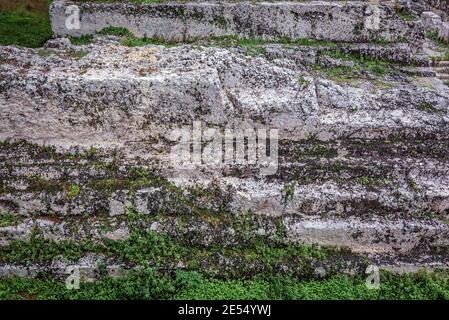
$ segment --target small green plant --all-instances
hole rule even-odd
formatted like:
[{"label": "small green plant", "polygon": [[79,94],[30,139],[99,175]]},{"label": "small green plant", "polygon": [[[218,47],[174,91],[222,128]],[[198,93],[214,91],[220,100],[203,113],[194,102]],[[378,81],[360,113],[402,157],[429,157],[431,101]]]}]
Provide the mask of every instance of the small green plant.
[{"label": "small green plant", "polygon": [[374,177],[366,176],[362,176],[360,177],[359,177],[355,180],[360,184],[369,187],[379,187],[388,185],[392,185],[393,183],[390,179],[384,178]]},{"label": "small green plant", "polygon": [[15,225],[20,221],[20,217],[18,215],[10,213],[0,213],[0,227],[5,227],[13,225]]},{"label": "small green plant", "polygon": [[97,32],[97,34],[101,35],[105,35],[124,36],[133,36],[133,34],[127,29],[123,27],[117,27],[112,26],[104,28]]},{"label": "small green plant", "polygon": [[252,276],[246,279],[236,279],[208,278],[198,273],[180,270],[173,273],[162,272],[149,267],[143,267],[140,272],[131,270],[124,278],[115,279],[104,276],[100,281],[93,283],[82,283],[80,290],[67,290],[64,281],[43,277],[36,279],[12,278],[0,280],[0,299],[64,299],[97,300],[140,299],[209,300],[221,299],[241,300],[269,300],[278,299],[323,300],[410,300],[449,299],[449,277],[447,272],[441,271],[432,273],[420,272],[413,274],[399,275],[381,271],[381,290],[370,290],[365,286],[366,276],[334,275],[321,280],[311,279],[298,279],[288,275],[274,274],[268,277]]},{"label": "small green plant", "polygon": [[442,60],[449,60],[449,44],[441,39],[440,38],[438,34],[438,33],[431,31],[427,31],[425,36],[429,39],[433,40],[438,47],[438,51],[440,52],[440,56],[433,56],[431,57],[432,61],[432,63],[435,67]]},{"label": "small green plant", "polygon": [[[442,111],[437,108],[431,103],[427,102],[422,102],[424,103],[421,103],[416,107],[420,110],[431,113],[441,113]],[[444,111],[443,112],[444,114]]]},{"label": "small green plant", "polygon": [[227,26],[227,20],[222,16],[216,16],[213,18],[213,22],[218,26],[222,28],[226,28]]},{"label": "small green plant", "polygon": [[335,149],[329,147],[324,144],[318,143],[315,142],[317,141],[312,141],[313,144],[306,148],[301,152],[298,154],[297,159],[304,159],[308,157],[325,158],[332,158],[337,156],[339,152]]},{"label": "small green plant", "polygon": [[161,45],[167,47],[172,47],[176,45],[178,45],[174,42],[166,41],[166,40],[159,38],[149,38],[145,36],[142,38],[138,38],[134,36],[127,36],[123,38],[122,43],[123,45],[131,47],[136,47],[150,45]]},{"label": "small green plant", "polygon": [[398,9],[397,8],[396,13],[402,20],[403,20],[407,22],[415,21],[417,20],[417,16],[412,12],[408,10]]},{"label": "small green plant", "polygon": [[295,190],[296,186],[296,182],[290,182],[292,183],[285,184],[282,190],[282,195],[281,201],[283,205],[284,206],[283,211],[284,212],[289,202],[293,200]]},{"label": "small green plant", "polygon": [[86,45],[92,43],[93,39],[93,35],[89,34],[85,35],[84,35],[77,37],[70,37],[71,42],[72,44],[77,46]]},{"label": "small green plant", "polygon": [[67,199],[72,199],[77,196],[79,195],[80,191],[80,187],[78,185],[74,184],[73,184],[69,186],[69,189],[67,195]]},{"label": "small green plant", "polygon": [[438,33],[433,31],[426,31],[425,36],[429,39],[433,40],[434,41],[439,41]]},{"label": "small green plant", "polygon": [[257,56],[261,55],[264,56],[267,54],[267,51],[265,47],[248,47],[246,51],[247,54],[254,57]]},{"label": "small green plant", "polygon": [[338,43],[329,41],[322,40],[318,40],[307,38],[303,38],[293,39],[286,37],[284,37],[279,40],[279,43],[288,45],[307,46],[311,46],[316,47],[320,46],[325,47],[336,47]]},{"label": "small green plant", "polygon": [[[213,43],[220,46],[236,46],[251,47],[265,45],[271,42],[261,38],[242,38],[238,36],[232,35],[227,35],[225,36],[212,36],[209,40]],[[317,40],[306,38],[293,39],[286,37],[280,39],[273,42],[285,45],[296,46],[311,46],[318,47],[316,46],[330,47],[334,47],[338,44],[334,42]]]},{"label": "small green plant", "polygon": [[41,57],[47,57],[51,55],[52,53],[52,51],[50,50],[44,49],[40,49],[37,51],[37,55]]},{"label": "small green plant", "polygon": [[56,256],[63,256],[68,259],[74,261],[80,258],[88,248],[88,245],[81,246],[70,241],[66,241],[56,242],[44,239],[38,235],[34,234],[30,241],[12,240],[8,246],[0,247],[0,262],[18,262],[22,263],[29,262],[51,262]]},{"label": "small green plant", "polygon": [[420,192],[421,190],[418,184],[411,176],[407,176],[405,179],[407,186],[415,192]]},{"label": "small green plant", "polygon": [[357,179],[360,184],[367,186],[371,184],[371,180],[370,178],[366,176],[361,176],[363,177],[360,177]]},{"label": "small green plant", "polygon": [[325,71],[332,76],[339,76],[352,73],[355,71],[367,70],[372,73],[378,76],[384,76],[388,74],[390,65],[392,65],[389,62],[371,58],[366,56],[360,56],[343,52],[340,50],[329,50],[323,53],[333,58],[354,62],[355,66],[350,68],[351,67],[340,67],[326,68]]},{"label": "small green plant", "polygon": [[386,67],[384,64],[373,62],[367,62],[366,64],[366,68],[374,74],[378,76],[385,76],[388,72]]},{"label": "small green plant", "polygon": [[28,177],[27,178],[28,182],[28,186],[27,190],[33,192],[57,192],[62,190],[62,184],[56,181],[51,181],[41,176],[36,174],[33,174]]},{"label": "small green plant", "polygon": [[301,76],[298,78],[298,82],[302,87],[306,87],[309,86],[310,82],[309,80],[305,79],[305,77]]},{"label": "small green plant", "polygon": [[88,55],[88,53],[89,52],[80,50],[78,51],[72,51],[69,53],[69,57],[73,58],[74,59],[80,59]]}]

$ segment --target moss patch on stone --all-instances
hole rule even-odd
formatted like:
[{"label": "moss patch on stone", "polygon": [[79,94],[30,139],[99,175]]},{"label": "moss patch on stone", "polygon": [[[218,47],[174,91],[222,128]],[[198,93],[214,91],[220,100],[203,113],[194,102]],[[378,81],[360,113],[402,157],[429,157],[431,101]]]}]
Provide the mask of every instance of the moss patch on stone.
[{"label": "moss patch on stone", "polygon": [[7,212],[5,213],[1,213],[0,216],[0,227],[5,227],[15,225],[22,219],[17,215],[12,213]]}]

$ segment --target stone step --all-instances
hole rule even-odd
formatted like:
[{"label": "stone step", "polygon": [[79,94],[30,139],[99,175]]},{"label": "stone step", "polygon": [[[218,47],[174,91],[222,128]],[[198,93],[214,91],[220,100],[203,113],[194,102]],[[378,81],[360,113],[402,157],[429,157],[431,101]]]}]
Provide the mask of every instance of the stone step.
[{"label": "stone step", "polygon": [[[411,175],[396,179],[389,177],[381,178],[364,176],[351,180],[342,175],[341,180],[323,179],[305,183],[301,177],[286,181],[267,178],[262,181],[263,177],[259,176],[243,178],[229,176],[211,180],[200,176],[194,171],[188,173],[178,170],[176,179],[168,177],[168,182],[160,175],[158,180],[147,177],[131,180],[109,177],[92,181],[86,184],[68,183],[65,188],[54,183],[54,187],[50,189],[46,186],[36,185],[33,190],[23,191],[4,191],[0,196],[0,211],[20,214],[22,216],[45,215],[54,214],[60,217],[105,214],[113,216],[126,214],[129,207],[134,206],[139,212],[150,215],[162,212],[168,215],[184,214],[188,215],[197,213],[205,208],[214,211],[219,207],[232,212],[242,210],[272,216],[290,214],[295,216],[310,215],[325,215],[331,217],[368,217],[372,216],[387,217],[431,217],[445,214],[449,208],[448,197],[448,176],[441,175],[436,178],[430,174],[426,176]],[[207,204],[202,203],[202,195],[207,196],[207,192],[200,192],[195,200],[195,190],[209,189],[222,196],[211,196]],[[417,172],[411,167],[412,172]]]},{"label": "stone step", "polygon": [[[326,75],[314,73],[313,69],[292,60],[287,61],[287,65],[279,65],[279,60],[269,60],[262,57],[251,58],[237,50],[211,47],[195,48],[188,46],[169,48],[157,46],[131,48],[120,46],[98,45],[92,47],[82,59],[76,59],[54,53],[46,57],[39,57],[31,50],[0,48],[5,58],[17,62],[1,73],[7,94],[0,95],[0,109],[5,123],[0,128],[0,137],[21,139],[64,147],[72,146],[121,148],[128,149],[130,156],[151,157],[148,146],[150,140],[162,141],[169,139],[174,129],[180,126],[192,126],[193,121],[201,121],[204,127],[213,126],[223,129],[242,116],[268,129],[278,129],[280,139],[302,139],[309,136],[330,140],[348,136],[355,138],[375,138],[419,132],[423,135],[449,131],[449,123],[446,118],[449,96],[430,90],[422,85],[406,82],[360,81],[359,88],[340,82],[338,78],[326,79]],[[17,122],[24,121],[22,114],[27,114],[26,126],[18,126]],[[36,81],[45,85],[28,86],[28,81]],[[45,65],[53,66],[48,74],[42,71]]]},{"label": "stone step", "polygon": [[440,74],[442,73],[436,75],[437,77],[438,78],[442,80],[449,80],[449,74]]},{"label": "stone step", "polygon": [[[271,272],[282,272],[287,268],[300,277],[319,279],[329,274],[341,274],[366,276],[366,272],[368,265],[378,266],[380,271],[388,271],[396,274],[413,273],[425,271],[441,271],[449,268],[449,260],[447,255],[423,250],[416,250],[413,254],[398,256],[387,254],[380,254],[366,255],[350,253],[332,254],[328,257],[313,259],[301,259],[301,263],[290,259],[277,266],[271,266]],[[38,278],[44,275],[53,277],[55,280],[66,281],[68,277],[68,272],[76,265],[79,269],[81,283],[91,283],[100,279],[105,273],[112,278],[120,278],[125,276],[128,271],[142,269],[140,265],[133,263],[124,263],[101,254],[93,253],[87,253],[75,261],[68,261],[64,259],[56,258],[49,262],[9,263],[0,262],[0,278],[6,278],[13,277]],[[243,270],[241,266],[243,257],[234,257],[234,259],[226,259],[226,265],[222,264],[223,255],[218,253],[213,257],[202,256],[198,258],[201,265],[201,272],[209,273],[215,275],[225,270],[232,270],[233,277],[250,273],[259,274],[266,272],[260,262],[248,261]],[[177,267],[172,264],[154,266],[154,270],[160,268],[164,271],[170,270],[177,271],[186,267],[184,263],[178,263]]]},{"label": "stone step", "polygon": [[[449,226],[443,221],[427,219],[405,218],[394,218],[374,216],[370,218],[362,217],[325,217],[313,215],[305,216],[297,216],[285,214],[281,217],[268,216],[253,224],[248,230],[244,230],[248,239],[263,235],[268,238],[273,238],[275,234],[274,225],[283,230],[285,235],[281,242],[332,247],[347,248],[354,252],[377,254],[381,253],[402,254],[412,253],[423,243],[430,247],[447,247],[449,243]],[[50,239],[57,242],[64,241],[77,241],[83,243],[91,241],[99,243],[105,240],[120,241],[128,239],[131,233],[131,228],[125,217],[121,219],[94,218],[82,218],[72,219],[68,217],[60,218],[49,216],[44,218],[23,219],[16,225],[0,227],[0,246],[6,246],[13,240],[29,241],[37,229],[45,239]],[[167,234],[181,242],[197,246],[211,246],[221,243],[223,247],[228,247],[244,245],[245,241],[238,232],[238,216],[232,216],[236,221],[231,223],[226,216],[216,216],[223,221],[208,221],[206,217],[188,215],[183,218],[170,216],[147,215],[140,216],[140,229],[145,230],[152,230],[162,234]],[[188,225],[188,229],[181,229],[180,225]]]},{"label": "stone step", "polygon": [[449,66],[441,65],[436,65],[438,66],[433,66],[432,69],[437,70],[449,70]]},{"label": "stone step", "polygon": [[414,68],[408,67],[405,67],[401,68],[401,71],[408,75],[422,77],[435,77],[437,72],[435,68],[423,67],[412,67]]},{"label": "stone step", "polygon": [[[76,36],[93,33],[109,26],[124,27],[139,37],[161,38],[170,41],[185,41],[213,36],[234,35],[246,38],[250,37],[273,39],[286,37],[292,39],[305,38],[319,40],[354,42],[366,42],[371,40],[386,39],[390,42],[406,42],[418,46],[424,39],[424,31],[414,22],[406,22],[399,17],[391,14],[392,7],[383,4],[379,6],[378,17],[374,6],[366,1],[356,1],[342,2],[338,1],[320,2],[313,1],[299,2],[216,2],[158,3],[142,5],[112,3],[78,3],[80,21],[79,28],[68,28],[66,24],[68,13],[67,7],[73,4],[62,0],[51,2],[50,15],[54,33],[59,36]],[[367,12],[371,12],[371,16],[367,16]]]},{"label": "stone step", "polygon": [[[383,180],[390,180],[391,184],[405,179],[412,167],[416,176],[425,177],[438,176],[442,178],[447,176],[448,161],[446,152],[449,141],[441,139],[437,142],[430,140],[439,138],[433,135],[427,139],[417,138],[407,141],[405,137],[397,136],[404,141],[392,143],[384,139],[376,140],[351,139],[328,142],[324,141],[303,140],[299,141],[283,140],[278,148],[276,171],[270,174],[270,180],[285,183],[300,179],[302,184],[308,184],[329,181],[339,181],[342,175],[346,178],[341,184],[357,183],[360,177],[368,177],[374,185]],[[117,179],[129,181],[138,179],[134,171],[134,164],[125,160],[126,154],[115,154],[115,164],[111,164],[110,149],[95,149],[96,155],[90,155],[90,149],[77,149],[77,152],[55,153],[48,159],[44,150],[40,150],[36,147],[34,152],[24,152],[19,143],[10,143],[7,147],[0,147],[0,177],[5,188],[19,192],[24,191],[46,191],[45,184],[49,184],[48,189],[58,189],[62,192],[65,186],[74,183],[89,188],[90,184],[106,179],[112,175]],[[191,172],[201,171],[204,178],[211,178],[218,175],[255,178],[265,166],[256,162],[252,164],[225,164],[221,153],[220,163],[208,163],[204,155],[201,163],[190,169],[187,164],[185,170],[170,158],[170,144],[154,149],[155,155],[150,159],[140,160],[139,165],[147,174],[173,176],[181,173],[187,175]],[[40,184],[44,187],[40,190],[34,187]],[[156,170],[158,163],[163,169]]]},{"label": "stone step", "polygon": [[439,61],[436,63],[436,67],[445,67],[445,68],[449,67],[449,61],[447,61],[441,60],[443,61]]}]

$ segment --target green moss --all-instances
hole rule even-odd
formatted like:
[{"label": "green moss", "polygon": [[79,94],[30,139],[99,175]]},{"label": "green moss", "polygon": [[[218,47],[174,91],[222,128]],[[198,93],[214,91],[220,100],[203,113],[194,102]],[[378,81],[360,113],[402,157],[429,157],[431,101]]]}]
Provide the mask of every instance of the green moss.
[{"label": "green moss", "polygon": [[7,152],[17,152],[18,150],[22,150],[28,154],[34,159],[58,159],[58,154],[53,146],[33,144],[25,140],[21,140],[12,142],[12,141],[5,140],[0,142],[0,150]]},{"label": "green moss", "polygon": [[43,177],[39,175],[34,174],[27,177],[28,182],[28,186],[27,190],[33,192],[47,192],[52,193],[64,190],[64,186],[61,182],[48,180]]},{"label": "green moss", "polygon": [[88,35],[84,35],[77,37],[70,37],[70,40],[72,44],[78,46],[85,45],[89,44],[93,42],[93,35],[89,34]]},{"label": "green moss", "polygon": [[323,72],[325,73],[327,77],[331,78],[332,80],[339,81],[349,82],[357,77],[354,73],[355,69],[348,67],[344,66],[334,67],[323,67],[323,66],[319,64],[312,66],[315,71]]},{"label": "green moss", "polygon": [[167,1],[168,0],[133,0],[134,2],[139,3],[146,4],[159,3],[163,3]]},{"label": "green moss", "polygon": [[425,36],[429,39],[436,41],[439,41],[438,33],[433,31],[426,31]]},{"label": "green moss", "polygon": [[[114,176],[107,178],[90,181],[87,185],[88,188],[101,192],[106,193],[110,193],[117,190],[125,189],[134,192],[141,188],[151,186],[159,186],[164,184],[167,182],[161,177],[156,175],[152,172],[147,169],[131,168],[122,176]],[[112,170],[117,170],[112,163],[108,168]]]},{"label": "green moss", "polygon": [[3,213],[1,214],[0,215],[0,227],[5,227],[13,225],[16,225],[21,219],[19,216],[11,213]]},{"label": "green moss", "polygon": [[292,182],[283,186],[281,197],[282,195],[282,202],[284,206],[284,211],[289,202],[293,200],[295,190],[296,186],[296,182]]},{"label": "green moss", "polygon": [[182,260],[190,270],[197,270],[199,261],[206,268],[205,273],[215,274],[224,271],[219,259],[225,259],[229,261],[240,261],[233,270],[226,271],[229,277],[240,277],[247,278],[255,266],[263,266],[263,273],[275,272],[283,265],[291,266],[298,273],[309,276],[313,274],[313,262],[336,258],[349,252],[345,249],[293,244],[283,244],[254,234],[255,228],[250,224],[251,220],[237,222],[230,226],[237,232],[244,236],[247,231],[248,238],[244,239],[241,244],[228,246],[224,246],[216,241],[206,246],[190,242],[188,238],[183,239],[179,238],[175,239],[165,234],[159,234],[153,231],[148,231],[142,223],[143,219],[135,213],[130,213],[127,218],[130,235],[126,240],[116,241],[105,239],[94,244],[90,241],[75,243],[71,241],[65,241],[57,242],[43,238],[37,229],[29,241],[13,240],[6,246],[0,247],[0,262],[17,263],[39,263],[50,262],[60,255],[71,261],[76,261],[88,252],[100,253],[122,263],[140,265],[150,265],[157,268],[165,269],[176,264]]},{"label": "green moss", "polygon": [[236,46],[253,47],[263,45],[268,43],[269,42],[260,38],[241,38],[237,36],[234,36],[230,35],[228,36],[214,36],[210,37],[209,42],[210,40],[213,44],[225,47],[228,46]]},{"label": "green moss", "polygon": [[214,24],[215,24],[220,27],[222,28],[226,28],[227,27],[227,23],[226,19],[222,16],[215,16],[213,19]]},{"label": "green moss", "polygon": [[279,42],[283,44],[290,45],[304,46],[323,47],[336,47],[338,43],[336,42],[321,40],[317,40],[308,38],[304,38],[292,39],[287,37],[283,37]]},{"label": "green moss", "polygon": [[396,9],[396,14],[403,20],[407,22],[415,21],[417,20],[417,16],[412,12],[408,10],[402,10],[398,9],[397,11]]},{"label": "green moss", "polygon": [[336,149],[328,147],[327,145],[318,143],[313,143],[313,144],[307,147],[296,155],[296,157],[298,160],[307,158],[311,157],[322,158],[332,158],[337,156],[338,155],[338,151]]},{"label": "green moss", "polygon": [[[352,252],[344,249],[293,244],[281,244],[259,237],[245,244],[226,246],[214,243],[208,246],[194,245],[180,241],[166,235],[155,233],[142,226],[143,217],[134,211],[130,211],[126,218],[131,234],[128,239],[120,241],[105,240],[95,244],[89,241],[82,243],[76,243],[69,241],[56,242],[42,238],[39,232],[35,231],[29,241],[11,241],[9,245],[0,247],[0,263],[49,263],[59,256],[75,262],[89,252],[100,253],[126,265],[138,264],[142,267],[139,272],[130,272],[124,279],[114,279],[103,277],[100,282],[83,284],[80,290],[69,291],[64,288],[64,283],[50,279],[44,280],[11,279],[0,280],[0,298],[21,298],[24,293],[40,298],[71,299],[157,299],[205,298],[210,299],[227,298],[283,299],[326,298],[333,299],[366,298],[376,299],[421,297],[436,298],[447,297],[447,286],[447,275],[443,274],[438,278],[432,275],[394,276],[386,273],[381,275],[381,291],[366,290],[363,277],[333,276],[343,267],[338,263]],[[230,226],[238,232],[255,231],[251,215],[241,215],[235,219],[236,223]],[[306,280],[314,274],[318,261],[329,266],[325,280]],[[181,260],[187,269],[182,271],[174,268]],[[234,261],[231,270],[221,263],[222,261]],[[280,274],[281,266],[286,266],[293,272]]]},{"label": "green moss", "polygon": [[80,59],[88,55],[88,52],[87,51],[83,51],[79,50],[81,51],[72,51],[69,53],[69,57],[75,59]]},{"label": "green moss", "polygon": [[384,76],[388,73],[387,68],[384,64],[382,64],[374,62],[367,62],[366,64],[366,68],[374,74],[378,76]]},{"label": "green moss", "polygon": [[[392,43],[386,39],[382,37],[378,37],[370,41],[374,44],[375,44],[383,46],[386,46]],[[400,38],[395,41],[400,42],[406,42],[406,40],[404,39],[400,39]]]},{"label": "green moss", "polygon": [[370,178],[365,176],[361,177],[358,180],[360,184],[365,185],[370,185]]},{"label": "green moss", "polygon": [[127,29],[123,27],[118,27],[110,26],[112,27],[107,27],[97,32],[98,34],[103,35],[126,36],[132,36],[132,33]]},{"label": "green moss", "polygon": [[56,242],[44,239],[37,235],[33,235],[30,241],[12,240],[9,245],[0,247],[0,262],[27,263],[40,263],[51,262],[55,257],[62,256],[72,261],[75,261],[82,257],[87,251],[93,250],[86,243],[82,246],[70,241],[66,241]]},{"label": "green moss", "polygon": [[238,36],[232,35],[227,35],[225,36],[213,36],[208,39],[212,44],[226,47],[227,46],[236,46],[251,47],[265,45],[271,43],[277,43],[285,45],[296,46],[315,46],[334,47],[338,44],[334,42],[316,40],[312,39],[305,38],[293,39],[286,37],[277,40],[271,41],[265,40],[261,38],[242,38]]},{"label": "green moss", "polygon": [[298,77],[298,82],[301,86],[305,87],[309,86],[310,82],[311,81],[309,81],[302,76]]},{"label": "green moss", "polygon": [[440,56],[436,57],[435,56],[431,57],[433,65],[437,65],[441,60],[449,60],[449,44],[441,39],[440,38],[438,34],[438,33],[431,31],[427,31],[426,33],[426,37],[434,42],[438,47],[438,51],[440,52]]},{"label": "green moss", "polygon": [[44,49],[40,49],[37,51],[37,55],[41,57],[46,57],[50,56],[53,52],[50,50]]},{"label": "green moss", "polygon": [[267,51],[265,47],[247,47],[246,54],[247,54],[254,57],[257,56],[261,55],[264,56],[267,54]]},{"label": "green moss", "polygon": [[437,108],[431,103],[427,102],[422,102],[424,103],[420,103],[417,107],[419,110],[431,113],[445,113],[444,111],[440,110]]},{"label": "green moss", "polygon": [[79,195],[80,191],[80,187],[78,185],[74,184],[70,185],[67,195],[67,199],[71,199]]},{"label": "green moss", "polygon": [[377,76],[385,76],[390,72],[391,64],[390,62],[377,59],[373,59],[369,57],[365,56],[360,56],[352,54],[346,53],[340,50],[327,50],[323,54],[334,58],[339,59],[346,61],[351,61],[355,63],[354,67],[341,67],[323,68],[326,72],[332,76],[336,76],[349,75],[357,71],[361,71],[366,70],[373,74]]},{"label": "green moss", "polygon": [[418,184],[412,177],[408,176],[405,179],[406,183],[409,188],[415,192],[420,192],[421,190]]},{"label": "green moss", "polygon": [[361,176],[356,179],[356,182],[365,186],[372,187],[378,187],[392,184],[392,181],[388,179],[384,178],[375,177],[365,176]]}]

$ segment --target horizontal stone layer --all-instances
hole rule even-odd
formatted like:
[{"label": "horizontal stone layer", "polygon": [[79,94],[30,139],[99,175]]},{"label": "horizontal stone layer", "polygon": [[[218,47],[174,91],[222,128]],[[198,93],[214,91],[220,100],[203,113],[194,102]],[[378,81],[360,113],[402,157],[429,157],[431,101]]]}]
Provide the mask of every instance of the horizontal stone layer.
[{"label": "horizontal stone layer", "polygon": [[[173,48],[150,47],[142,48],[111,47],[95,45],[83,59],[69,58],[70,50],[51,53],[48,57],[39,57],[34,51],[9,48],[2,49],[2,58],[5,63],[1,65],[0,97],[2,120],[1,139],[12,138],[64,146],[77,145],[122,146],[145,143],[159,137],[169,139],[173,128],[192,125],[193,121],[203,121],[204,125],[221,128],[236,122],[248,121],[252,126],[279,129],[280,139],[303,139],[313,135],[323,141],[341,137],[366,138],[387,137],[393,134],[430,134],[438,131],[443,137],[448,128],[448,116],[449,94],[440,79],[427,78],[419,83],[404,75],[391,75],[388,79],[374,77],[362,71],[358,80],[327,76],[293,60],[268,60],[262,57],[251,58],[241,53],[226,49],[181,47]],[[130,154],[143,149],[136,146]]]},{"label": "horizontal stone layer", "polygon": [[[423,40],[423,31],[419,24],[404,21],[396,15],[393,7],[386,5],[375,6],[365,1],[328,2],[322,1],[290,2],[212,2],[169,3],[138,5],[127,3],[77,3],[63,0],[53,1],[50,10],[52,28],[55,34],[61,36],[90,34],[109,26],[125,27],[138,36],[156,37],[172,41],[182,41],[212,36],[233,35],[244,37],[259,37],[267,39],[278,39],[283,37],[356,42],[366,42],[380,40],[391,42],[401,42],[405,40],[413,45]],[[79,11],[80,24],[75,29],[70,26],[73,20],[67,13],[67,7],[77,4]]]},{"label": "horizontal stone layer", "polygon": [[[29,263],[25,264],[11,263],[0,263],[0,278],[16,277],[27,278],[38,278],[43,275],[51,276],[59,280],[64,280],[68,279],[70,270],[76,267],[80,270],[80,282],[83,283],[96,281],[106,274],[113,278],[120,278],[125,276],[130,271],[135,271],[139,270],[139,266],[131,266],[127,264],[122,264],[106,259],[102,256],[88,255],[77,261],[67,261],[63,259],[57,259],[50,263]],[[353,275],[364,275],[368,263],[378,266],[379,270],[383,270],[399,274],[441,270],[449,269],[449,261],[440,255],[426,256],[421,253],[416,254],[422,258],[403,259],[405,261],[399,261],[396,256],[394,263],[389,256],[378,256],[360,261],[339,261],[339,266],[334,265],[334,260],[328,262],[328,264],[316,264],[314,269],[308,277],[323,278],[329,273],[333,273]],[[227,271],[227,275],[232,272],[238,275],[237,268],[241,268],[240,261],[228,262],[220,268],[223,273]],[[247,266],[246,273],[255,272],[262,272],[255,266]],[[280,266],[279,270],[273,270],[273,272],[283,272],[290,270],[284,266]],[[182,269],[178,266],[172,266],[168,271]],[[210,271],[215,271],[215,276],[223,275],[212,268]]]},{"label": "horizontal stone layer", "polygon": [[[391,219],[379,217],[367,218],[324,218],[320,216],[303,217],[285,214],[279,221],[268,218],[249,220],[250,229],[243,234],[238,228],[239,216],[234,216],[237,222],[233,225],[226,216],[218,214],[211,216],[210,221],[198,216],[175,217],[153,216],[140,216],[145,221],[141,223],[141,227],[146,230],[151,230],[164,234],[169,234],[179,241],[202,246],[218,245],[225,247],[245,244],[248,239],[264,236],[270,238],[276,238],[277,233],[276,228],[281,228],[285,233],[285,237],[281,241],[286,244],[290,243],[348,248],[355,252],[368,253],[392,253],[397,254],[411,253],[417,250],[448,247],[449,226],[445,223],[431,220],[413,219]],[[98,242],[105,239],[116,241],[129,239],[130,235],[128,224],[120,221],[126,217],[114,219],[101,217],[81,218],[61,217],[57,215],[23,219],[15,225],[0,227],[0,244],[4,246],[12,240],[29,241],[37,228],[45,239],[50,239],[56,241],[71,240],[81,244],[87,241]]]}]

